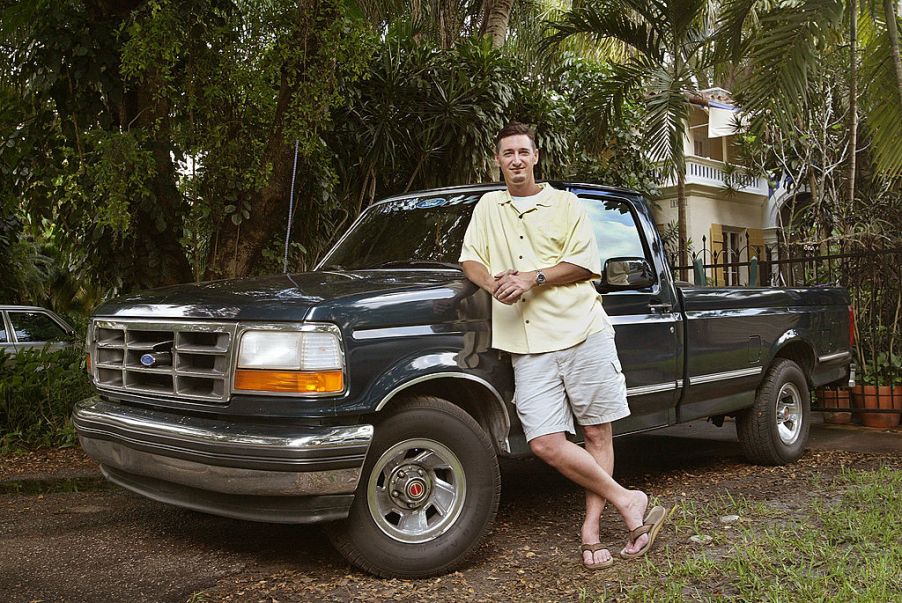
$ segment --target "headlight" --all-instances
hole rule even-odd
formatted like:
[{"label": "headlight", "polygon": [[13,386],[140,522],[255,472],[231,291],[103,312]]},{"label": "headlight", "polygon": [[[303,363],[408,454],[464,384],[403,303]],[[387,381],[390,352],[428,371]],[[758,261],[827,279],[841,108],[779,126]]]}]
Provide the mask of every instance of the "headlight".
[{"label": "headlight", "polygon": [[343,361],[340,342],[336,334],[330,332],[264,331],[249,330],[243,333],[240,343],[234,384],[236,390],[288,393],[336,393],[344,390]]}]

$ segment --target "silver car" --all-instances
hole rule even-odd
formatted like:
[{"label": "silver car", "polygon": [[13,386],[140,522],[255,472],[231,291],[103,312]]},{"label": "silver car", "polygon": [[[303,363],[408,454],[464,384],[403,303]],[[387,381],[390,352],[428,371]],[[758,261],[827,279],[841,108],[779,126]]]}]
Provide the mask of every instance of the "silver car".
[{"label": "silver car", "polygon": [[13,357],[24,349],[38,349],[57,350],[67,347],[71,347],[76,339],[76,334],[73,328],[55,313],[41,307],[31,306],[0,305],[0,349]]}]

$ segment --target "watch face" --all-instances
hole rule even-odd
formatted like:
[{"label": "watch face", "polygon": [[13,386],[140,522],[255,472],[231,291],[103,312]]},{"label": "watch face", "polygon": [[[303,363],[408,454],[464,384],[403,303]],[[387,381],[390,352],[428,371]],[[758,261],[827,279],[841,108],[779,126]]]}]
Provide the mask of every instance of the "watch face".
[{"label": "watch face", "polygon": [[536,283],[540,285],[545,283],[546,279],[546,277],[544,273],[540,271],[538,271],[536,277]]}]

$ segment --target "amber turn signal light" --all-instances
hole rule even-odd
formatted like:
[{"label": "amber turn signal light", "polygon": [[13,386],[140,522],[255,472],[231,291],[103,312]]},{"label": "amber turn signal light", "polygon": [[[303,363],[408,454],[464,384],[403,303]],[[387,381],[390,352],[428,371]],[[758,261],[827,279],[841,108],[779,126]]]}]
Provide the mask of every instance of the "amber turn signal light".
[{"label": "amber turn signal light", "polygon": [[90,353],[86,353],[85,358],[85,368],[86,372],[90,375],[92,374],[92,362]]},{"label": "amber turn signal light", "polygon": [[235,375],[235,390],[262,391],[284,393],[334,393],[341,392],[344,388],[342,371],[320,371],[314,372],[273,370],[237,369]]}]

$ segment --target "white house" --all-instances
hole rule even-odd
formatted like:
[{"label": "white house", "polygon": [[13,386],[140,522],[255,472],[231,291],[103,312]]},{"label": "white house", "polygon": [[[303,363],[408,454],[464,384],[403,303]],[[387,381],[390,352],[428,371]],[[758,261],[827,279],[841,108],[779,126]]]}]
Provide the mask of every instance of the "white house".
[{"label": "white house", "polygon": [[[727,91],[720,88],[702,90],[699,97],[693,97],[688,133],[684,141],[686,160],[686,229],[692,254],[703,259],[705,264],[723,264],[725,253],[729,262],[747,262],[750,256],[764,255],[764,246],[776,243],[779,208],[765,178],[742,173],[735,142],[735,125],[742,115],[733,104]],[[677,222],[678,210],[675,180],[671,179],[663,183],[654,213],[659,229],[663,230],[668,224]],[[707,270],[707,279],[716,277],[719,285],[750,285],[748,269],[728,267]]]}]

